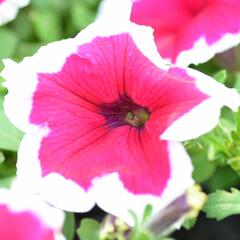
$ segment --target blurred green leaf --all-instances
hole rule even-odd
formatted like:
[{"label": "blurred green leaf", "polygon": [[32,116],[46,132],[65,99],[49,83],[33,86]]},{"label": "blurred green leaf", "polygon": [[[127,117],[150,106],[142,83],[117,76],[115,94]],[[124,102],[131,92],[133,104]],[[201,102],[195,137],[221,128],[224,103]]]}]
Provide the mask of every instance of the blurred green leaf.
[{"label": "blurred green leaf", "polygon": [[153,240],[155,239],[153,235],[145,229],[138,228],[137,231],[133,232],[131,233],[133,234],[131,234],[129,239],[132,240]]},{"label": "blurred green leaf", "polygon": [[240,212],[240,192],[236,189],[232,188],[230,193],[222,190],[218,190],[214,193],[210,194],[206,203],[203,209],[203,210],[207,215],[208,218],[214,218],[218,220],[221,220],[227,217],[232,215],[239,214]]},{"label": "blurred green leaf", "polygon": [[77,233],[81,240],[99,240],[99,237],[100,225],[97,221],[90,219],[83,219],[81,222],[80,226],[77,230]]},{"label": "blurred green leaf", "polygon": [[10,178],[15,177],[16,173],[16,167],[17,153],[12,151],[2,151],[4,155],[5,160],[0,164],[0,182],[3,179],[8,179],[10,176]]},{"label": "blurred green leaf", "polygon": [[8,58],[12,56],[17,46],[18,42],[18,38],[14,31],[11,30],[6,28],[0,28],[0,59],[7,58]]},{"label": "blurred green leaf", "polygon": [[32,4],[35,9],[42,10],[49,10],[61,12],[68,9],[66,9],[71,2],[72,1],[60,0],[32,0]]},{"label": "blurred green leaf", "polygon": [[76,1],[71,7],[71,17],[73,25],[77,28],[76,29],[80,31],[80,30],[84,28],[88,25],[93,21],[95,17],[95,13],[90,9],[88,5],[81,2]]},{"label": "blurred green leaf", "polygon": [[0,164],[1,164],[5,161],[5,157],[2,151],[0,151]]},{"label": "blurred green leaf", "polygon": [[72,240],[74,238],[75,232],[75,221],[74,214],[69,212],[65,212],[65,220],[63,229],[63,233],[66,238],[66,240]]},{"label": "blurred green leaf", "polygon": [[12,177],[0,178],[0,188],[10,188],[10,187],[12,183],[15,179],[17,177],[14,176],[10,176]]},{"label": "blurred green leaf", "polygon": [[18,14],[17,21],[14,21],[10,24],[12,24],[12,30],[13,28],[16,34],[17,34],[19,39],[23,41],[27,41],[33,37],[32,26],[30,21],[29,20],[29,11],[28,13],[27,9],[22,9]]},{"label": "blurred green leaf", "polygon": [[61,39],[62,32],[61,31],[61,21],[59,16],[57,12],[47,10],[43,11],[32,11],[31,14],[31,18],[33,26],[35,33],[40,40],[44,42],[48,42],[55,41]]},{"label": "blurred green leaf", "polygon": [[36,53],[39,48],[40,48],[42,44],[38,43],[23,43],[19,44],[17,51],[18,57],[19,55],[21,59],[21,56],[31,56],[35,53]]},{"label": "blurred green leaf", "polygon": [[225,83],[225,82],[227,78],[227,71],[225,70],[220,70],[220,71],[216,73],[213,77],[214,79],[221,83]]},{"label": "blurred green leaf", "polygon": [[5,115],[5,114],[3,110],[3,96],[0,96],[0,149],[15,151],[17,151],[20,142],[22,137],[22,133],[11,124]]}]

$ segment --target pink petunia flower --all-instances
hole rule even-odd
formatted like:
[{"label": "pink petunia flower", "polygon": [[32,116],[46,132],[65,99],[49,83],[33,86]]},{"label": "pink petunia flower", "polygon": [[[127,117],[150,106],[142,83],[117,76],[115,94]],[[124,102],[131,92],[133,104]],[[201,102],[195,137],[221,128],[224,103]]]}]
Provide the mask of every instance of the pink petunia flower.
[{"label": "pink petunia flower", "polygon": [[196,64],[205,62],[211,58],[217,53],[220,53],[240,43],[240,0],[167,0],[124,0],[120,1],[116,0],[105,0],[101,6],[99,15],[109,21],[116,20],[120,22],[125,18],[141,25],[151,26],[154,30],[154,38],[159,52],[162,57],[169,60],[174,63],[187,66],[192,63]]},{"label": "pink petunia flower", "polygon": [[30,0],[0,0],[0,26],[14,19],[16,16],[19,8],[24,7],[28,5]]},{"label": "pink petunia flower", "polygon": [[229,89],[203,74],[191,69],[184,69],[164,65],[157,51],[150,28],[131,24],[116,26],[111,29],[99,21],[80,33],[76,38],[52,43],[42,48],[32,57],[27,57],[19,64],[7,59],[2,75],[6,80],[6,86],[9,91],[4,103],[6,113],[11,121],[26,134],[19,149],[18,174],[19,181],[38,192],[48,201],[54,205],[69,211],[88,211],[96,203],[104,210],[130,222],[129,208],[141,215],[146,203],[152,204],[156,210],[165,206],[174,199],[184,193],[192,183],[191,175],[192,169],[190,160],[182,145],[175,141],[182,141],[196,137],[210,130],[217,124],[221,107],[225,105],[236,110],[240,103],[240,99],[235,90]]},{"label": "pink petunia flower", "polygon": [[52,208],[42,201],[39,197],[32,195],[14,190],[0,189],[0,239],[5,240],[63,240],[65,239],[61,233],[61,228],[63,223],[64,217],[63,212],[57,209]]}]

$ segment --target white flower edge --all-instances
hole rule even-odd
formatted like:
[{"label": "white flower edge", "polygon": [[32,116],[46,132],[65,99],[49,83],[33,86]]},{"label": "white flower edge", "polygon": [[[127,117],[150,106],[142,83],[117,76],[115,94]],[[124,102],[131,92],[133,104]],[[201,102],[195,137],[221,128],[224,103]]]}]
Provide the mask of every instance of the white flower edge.
[{"label": "white flower edge", "polygon": [[119,217],[132,226],[134,220],[128,210],[134,211],[140,219],[146,205],[151,204],[154,208],[154,212],[159,211],[175,199],[186,192],[187,189],[193,185],[192,174],[192,166],[190,158],[181,144],[172,142],[168,143],[168,147],[171,170],[171,177],[162,195],[156,196],[149,194],[134,194],[125,189],[119,177],[117,172],[93,179],[91,188],[87,191],[74,182],[56,173],[52,173],[46,176],[42,177],[40,163],[38,157],[38,150],[40,147],[42,137],[48,133],[45,128],[37,133],[30,133],[25,135],[19,149],[19,157],[17,165],[17,174],[19,182],[29,190],[39,193],[41,197],[54,206],[72,212],[85,212],[90,210],[96,204],[105,211]]},{"label": "white flower edge", "polygon": [[202,92],[209,96],[208,98],[175,121],[164,131],[160,138],[164,140],[177,141],[184,141],[199,137],[201,135],[208,132],[214,128],[218,123],[221,110],[223,106],[227,106],[234,111],[237,111],[240,104],[240,95],[238,94],[236,89],[230,89],[226,87],[212,78],[198,71],[189,68],[185,68],[187,75],[194,78],[196,82],[195,84],[198,89]]},{"label": "white flower edge", "polygon": [[18,10],[18,9],[26,6],[29,4],[30,0],[6,0],[1,4],[0,5],[0,26],[12,20],[16,17]]},{"label": "white flower edge", "polygon": [[225,34],[220,38],[213,43],[209,44],[204,36],[200,37],[199,39],[194,42],[193,47],[187,50],[181,52],[177,57],[176,61],[176,65],[181,66],[187,66],[190,64],[198,64],[206,62],[212,58],[218,53],[224,52],[225,51],[233,47],[238,45],[240,42],[240,30],[239,32],[234,34],[228,33]]},{"label": "white flower edge", "polygon": [[41,222],[54,231],[54,239],[59,240],[64,240],[65,238],[61,232],[64,221],[64,212],[59,209],[54,208],[50,206],[41,199],[38,195],[29,193],[29,192],[16,182],[15,181],[14,186],[11,190],[4,189],[0,188],[0,205],[6,205],[10,211],[14,213],[29,212],[38,218],[40,222]]}]

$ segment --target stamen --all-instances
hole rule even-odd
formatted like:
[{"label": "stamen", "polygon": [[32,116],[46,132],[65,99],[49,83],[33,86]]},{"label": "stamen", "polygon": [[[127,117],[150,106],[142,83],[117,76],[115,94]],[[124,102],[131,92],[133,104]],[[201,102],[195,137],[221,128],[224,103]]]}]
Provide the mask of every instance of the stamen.
[{"label": "stamen", "polygon": [[145,123],[149,118],[149,114],[145,109],[141,108],[135,110],[131,112],[129,112],[127,113],[125,119],[124,119],[126,123],[135,127],[140,127],[144,125]]}]

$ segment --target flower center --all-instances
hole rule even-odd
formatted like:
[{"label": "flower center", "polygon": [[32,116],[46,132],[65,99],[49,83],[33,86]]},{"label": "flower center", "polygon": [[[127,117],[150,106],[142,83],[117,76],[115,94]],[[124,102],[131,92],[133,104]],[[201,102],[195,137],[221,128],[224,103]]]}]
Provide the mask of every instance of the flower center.
[{"label": "flower center", "polygon": [[125,94],[121,96],[120,95],[119,99],[111,103],[104,103],[99,106],[99,113],[104,116],[106,120],[106,124],[110,127],[114,128],[126,125],[129,125],[136,128],[141,129],[150,117],[150,112],[147,107],[144,107],[134,102],[130,97]]},{"label": "flower center", "polygon": [[146,110],[142,108],[139,108],[133,111],[128,112],[126,115],[125,119],[124,119],[126,123],[133,126],[134,127],[140,127],[144,125],[145,123],[149,118],[149,114]]}]

